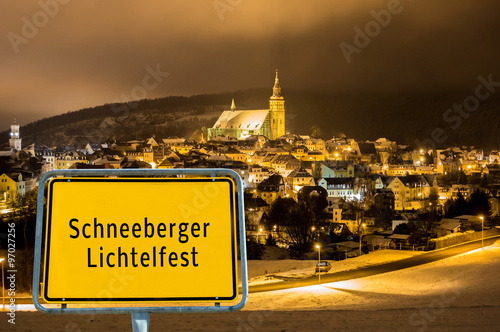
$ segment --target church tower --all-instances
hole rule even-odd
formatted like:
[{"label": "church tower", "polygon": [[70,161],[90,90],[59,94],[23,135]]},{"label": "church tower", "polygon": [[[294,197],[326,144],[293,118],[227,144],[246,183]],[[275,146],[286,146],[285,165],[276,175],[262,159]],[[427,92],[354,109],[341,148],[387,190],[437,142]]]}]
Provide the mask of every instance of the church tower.
[{"label": "church tower", "polygon": [[14,123],[16,122],[15,120],[13,125],[11,125],[10,140],[9,139],[10,148],[15,149],[13,150],[21,151],[21,141],[19,129],[21,127],[18,125]]},{"label": "church tower", "polygon": [[283,96],[281,94],[281,88],[279,82],[278,74],[278,70],[276,70],[276,76],[274,85],[273,90],[273,94],[270,99],[270,115],[271,125],[272,139],[274,140],[281,136],[285,135],[285,109],[284,105],[285,101]]}]

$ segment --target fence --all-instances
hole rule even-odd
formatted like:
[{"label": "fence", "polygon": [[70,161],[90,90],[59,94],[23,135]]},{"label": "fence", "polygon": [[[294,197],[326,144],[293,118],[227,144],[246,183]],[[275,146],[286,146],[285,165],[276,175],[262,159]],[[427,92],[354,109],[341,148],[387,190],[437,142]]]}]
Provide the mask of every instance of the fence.
[{"label": "fence", "polygon": [[[435,243],[435,249],[439,249],[466,242],[481,239],[482,235],[482,231],[475,232],[470,231],[463,233],[456,233],[448,235],[443,237],[430,240],[431,243]],[[500,229],[492,228],[484,231],[484,238],[488,237],[498,235],[500,234]]]}]

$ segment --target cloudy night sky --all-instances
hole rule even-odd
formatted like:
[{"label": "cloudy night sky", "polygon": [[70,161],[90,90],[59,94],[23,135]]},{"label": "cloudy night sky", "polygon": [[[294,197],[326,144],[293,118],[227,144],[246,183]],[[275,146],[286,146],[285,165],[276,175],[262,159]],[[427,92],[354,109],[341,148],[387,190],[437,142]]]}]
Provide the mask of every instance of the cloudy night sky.
[{"label": "cloudy night sky", "polygon": [[[279,69],[283,89],[319,89],[332,92],[411,93],[450,91],[473,92],[479,75],[492,74],[494,81],[500,81],[499,1],[402,0],[398,6],[393,0],[347,1],[318,0],[310,2],[291,0],[268,1],[262,0],[163,0],[129,1],[66,0],[54,7],[55,0],[25,1],[0,1],[0,130],[7,130],[15,117],[20,125],[54,115],[111,102],[126,101],[134,87],[142,86],[148,68],[158,68],[169,75],[156,87],[147,92],[147,98],[222,92],[261,87],[272,87],[275,67]],[[373,37],[347,60],[340,47],[343,42],[355,47],[356,27],[364,31],[374,19],[373,13],[389,8],[398,8],[384,27],[370,32]],[[43,14],[44,6],[51,15]]]}]

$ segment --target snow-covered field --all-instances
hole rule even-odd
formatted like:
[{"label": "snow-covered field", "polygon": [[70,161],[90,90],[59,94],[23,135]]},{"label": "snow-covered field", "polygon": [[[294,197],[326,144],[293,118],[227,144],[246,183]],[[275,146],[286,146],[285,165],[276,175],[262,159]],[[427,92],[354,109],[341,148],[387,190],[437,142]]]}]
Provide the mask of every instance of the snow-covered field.
[{"label": "snow-covered field", "polygon": [[[249,285],[253,285],[265,283],[283,281],[278,277],[293,278],[299,278],[308,277],[314,275],[316,260],[290,260],[252,260],[248,261],[248,269]],[[332,264],[332,269],[327,273],[332,273],[363,268],[374,265],[390,262],[407,258],[422,254],[424,252],[418,251],[381,250],[357,257],[338,261],[326,260]],[[268,276],[273,275],[276,278],[270,279]]]},{"label": "snow-covered field", "polygon": [[[247,304],[241,312],[224,314],[151,314],[151,331],[333,331],[483,331],[500,331],[500,241],[495,245],[424,265],[353,280],[264,293],[251,293]],[[94,317],[66,315],[46,315],[35,312],[18,312],[16,328],[9,326],[7,330],[33,331],[131,331],[130,315],[99,315]],[[379,252],[335,263],[332,272],[394,260],[391,252]],[[296,271],[310,268],[293,261],[280,263],[263,261],[249,268],[254,271],[267,270],[269,274],[274,269],[285,271],[290,263]],[[300,263],[314,266],[314,261]],[[1,331],[6,325],[1,322],[0,327]]]},{"label": "snow-covered field", "polygon": [[[500,241],[494,245],[439,261],[398,271],[352,280],[272,292],[251,294],[245,310],[350,310],[355,309],[374,310],[400,308],[412,308],[430,306],[459,307],[482,306],[498,306],[500,315]],[[380,262],[387,261],[382,258],[387,255],[382,255]],[[364,256],[350,260],[360,259]]]}]

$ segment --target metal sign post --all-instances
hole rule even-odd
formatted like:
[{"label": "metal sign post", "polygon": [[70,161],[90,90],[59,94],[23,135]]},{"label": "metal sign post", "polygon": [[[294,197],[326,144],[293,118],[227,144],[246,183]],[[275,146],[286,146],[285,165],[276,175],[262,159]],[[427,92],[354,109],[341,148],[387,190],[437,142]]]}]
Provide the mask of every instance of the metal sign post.
[{"label": "metal sign post", "polygon": [[[248,285],[242,180],[236,172],[226,169],[119,169],[115,170],[58,170],[45,173],[40,180],[38,196],[33,287],[34,306],[40,311],[53,314],[94,314],[131,313],[133,331],[148,331],[150,313],[187,313],[230,312],[240,310],[246,303],[248,296]],[[171,302],[212,303],[212,305],[182,306],[111,307],[102,306],[109,303],[148,304],[155,302]],[[44,255],[43,284],[43,298],[48,303],[62,304],[60,308],[50,308],[39,304],[39,289],[42,258],[42,239],[44,227],[46,240]],[[239,234],[241,281],[241,298],[238,294],[236,233]],[[47,196],[47,215],[44,221],[44,200]],[[82,303],[96,307],[68,307]],[[235,301],[239,300],[236,305],[220,305]]]},{"label": "metal sign post", "polygon": [[132,314],[132,322],[133,332],[145,332],[149,331],[150,317],[150,313],[148,312],[135,312],[133,313]]}]

